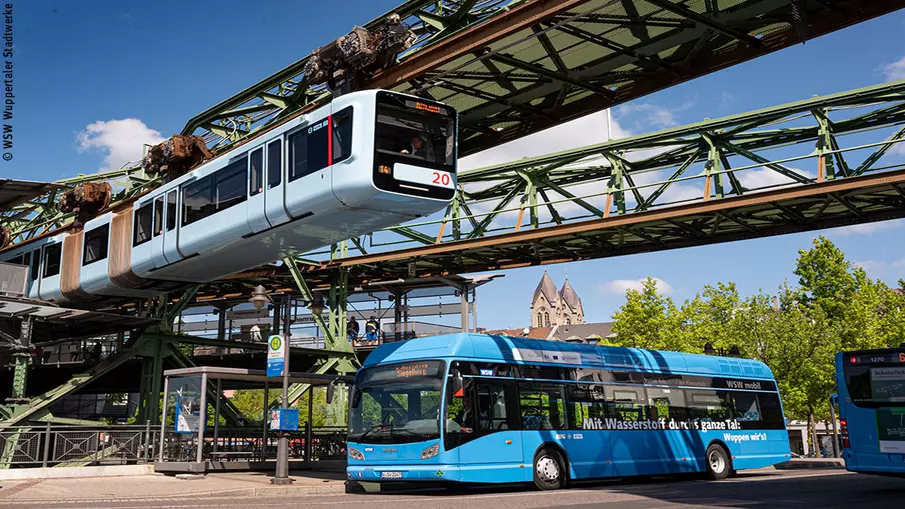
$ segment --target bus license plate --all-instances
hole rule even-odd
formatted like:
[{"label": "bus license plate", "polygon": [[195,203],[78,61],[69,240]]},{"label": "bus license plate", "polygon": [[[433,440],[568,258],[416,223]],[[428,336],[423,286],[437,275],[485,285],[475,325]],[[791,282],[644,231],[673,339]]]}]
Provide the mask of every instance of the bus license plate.
[{"label": "bus license plate", "polygon": [[419,167],[405,164],[396,164],[393,170],[395,179],[398,180],[412,183],[439,187],[451,189],[455,188],[455,180],[453,174],[445,171]]},{"label": "bus license plate", "polygon": [[402,477],[402,472],[398,471],[385,471],[381,472],[381,478],[388,479],[401,479]]}]

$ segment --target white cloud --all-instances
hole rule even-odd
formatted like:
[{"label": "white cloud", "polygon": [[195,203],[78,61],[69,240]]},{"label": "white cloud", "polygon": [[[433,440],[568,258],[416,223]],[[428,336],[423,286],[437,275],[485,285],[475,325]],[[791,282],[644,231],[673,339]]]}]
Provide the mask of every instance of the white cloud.
[{"label": "white cloud", "polygon": [[[792,179],[778,172],[766,167],[762,167],[757,169],[751,169],[739,171],[735,173],[742,185],[747,188],[751,189],[770,188],[782,185],[786,185],[796,183]],[[815,178],[815,176],[808,171],[803,169],[791,167],[789,169],[807,178]]]},{"label": "white cloud", "polygon": [[[631,280],[629,279],[622,279],[605,282],[599,286],[602,292],[620,295],[625,295],[628,290],[641,291],[643,288],[644,279]],[[667,282],[659,278],[653,277],[657,289],[660,294],[667,294],[672,293],[673,289]]]},{"label": "white cloud", "polygon": [[905,56],[898,60],[898,61],[883,65],[882,70],[887,81],[892,81],[905,80]]},{"label": "white cloud", "polygon": [[83,130],[76,135],[77,147],[79,152],[92,151],[98,151],[106,153],[102,170],[118,169],[128,162],[137,161],[142,157],[144,144],[152,145],[164,141],[161,133],[146,126],[141,120],[133,118],[127,118],[118,120],[98,121],[90,124]]},{"label": "white cloud", "polygon": [[860,224],[839,228],[832,231],[836,234],[845,236],[850,235],[871,235],[875,233],[897,229],[901,228],[905,223],[901,218],[897,220],[893,220]]},{"label": "white cloud", "polygon": [[853,263],[854,265],[863,268],[871,277],[892,276],[896,277],[905,274],[905,258],[890,261],[880,260],[874,260],[858,261]]}]

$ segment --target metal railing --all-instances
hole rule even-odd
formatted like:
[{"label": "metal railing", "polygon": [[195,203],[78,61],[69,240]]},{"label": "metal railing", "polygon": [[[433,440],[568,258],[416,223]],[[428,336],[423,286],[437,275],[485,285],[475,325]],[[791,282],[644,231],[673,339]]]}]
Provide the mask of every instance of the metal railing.
[{"label": "metal railing", "polygon": [[[264,436],[261,427],[246,427],[242,428],[219,428],[217,438],[205,437],[202,452],[202,460],[227,461],[239,460],[262,461],[276,458],[279,436],[275,433]],[[346,446],[347,430],[343,427],[316,427],[311,430],[310,461],[337,460],[344,460],[346,456]],[[167,462],[193,462],[197,460],[198,437],[193,434],[178,434],[169,430],[165,434],[162,461]],[[289,432],[290,460],[309,461],[307,443],[308,431],[304,429],[294,432]]]},{"label": "metal railing", "polygon": [[13,427],[0,431],[0,469],[31,467],[68,466],[82,466],[108,464],[125,464],[147,462],[153,459],[153,454],[159,439],[159,431],[148,424],[141,426],[114,425],[93,427],[71,426]]}]

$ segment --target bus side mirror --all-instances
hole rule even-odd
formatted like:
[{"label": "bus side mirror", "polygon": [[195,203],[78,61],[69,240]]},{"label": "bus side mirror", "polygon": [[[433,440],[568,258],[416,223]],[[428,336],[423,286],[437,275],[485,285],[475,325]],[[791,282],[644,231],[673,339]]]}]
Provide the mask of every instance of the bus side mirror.
[{"label": "bus side mirror", "polygon": [[452,386],[451,388],[453,396],[464,390],[464,379],[460,372],[456,371],[452,379]]},{"label": "bus side mirror", "polygon": [[332,403],[334,397],[335,391],[335,387],[334,382],[332,382],[327,386],[326,391],[326,403],[328,404]]}]

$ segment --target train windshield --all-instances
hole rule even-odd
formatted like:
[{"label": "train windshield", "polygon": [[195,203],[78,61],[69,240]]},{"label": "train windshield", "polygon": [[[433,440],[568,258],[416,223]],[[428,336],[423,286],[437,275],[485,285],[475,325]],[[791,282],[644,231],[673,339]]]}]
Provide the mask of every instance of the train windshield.
[{"label": "train windshield", "polygon": [[399,364],[370,367],[361,371],[357,378],[352,398],[349,418],[350,426],[348,438],[351,442],[368,443],[409,443],[439,438],[440,431],[439,422],[444,364],[440,361],[416,361]]},{"label": "train windshield", "polygon": [[415,99],[388,93],[379,93],[377,100],[376,148],[378,152],[401,155],[400,161],[410,160],[414,165],[419,161],[425,161],[434,165],[442,165],[452,170],[455,162],[455,113],[451,108],[433,103],[422,102]]}]

